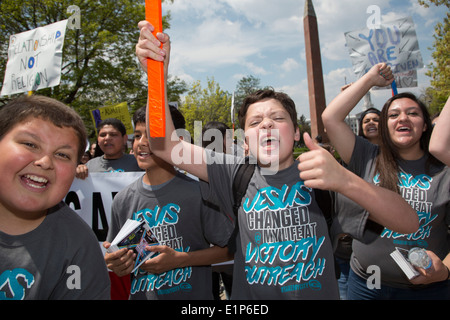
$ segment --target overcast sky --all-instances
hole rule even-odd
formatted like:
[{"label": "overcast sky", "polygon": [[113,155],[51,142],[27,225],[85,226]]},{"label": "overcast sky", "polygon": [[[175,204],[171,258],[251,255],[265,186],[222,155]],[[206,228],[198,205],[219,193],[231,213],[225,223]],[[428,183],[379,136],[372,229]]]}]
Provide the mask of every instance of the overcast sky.
[{"label": "overcast sky", "polygon": [[[163,4],[163,11],[170,10],[172,15],[171,28],[165,31],[172,37],[172,55],[169,73],[189,82],[200,80],[205,88],[208,78],[213,78],[225,90],[232,93],[236,87],[237,82],[244,76],[253,75],[261,80],[261,86],[271,86],[290,95],[296,103],[299,116],[303,114],[309,119],[309,108],[304,39],[303,17],[305,0],[175,0],[173,4]],[[445,17],[446,6],[425,8],[419,5],[416,0],[313,0],[318,23],[326,98],[326,103],[330,102],[344,84],[356,80],[346,43],[344,33],[365,28],[371,13],[367,13],[367,8],[373,4],[381,9],[381,23],[404,17],[411,16],[415,24],[416,32],[425,68],[420,69],[418,73],[419,88],[399,89],[420,94],[429,84],[430,78],[424,75],[426,67],[431,61],[431,50],[435,25]],[[372,93],[372,101],[380,110],[382,105],[391,95],[390,90],[379,90]]]}]

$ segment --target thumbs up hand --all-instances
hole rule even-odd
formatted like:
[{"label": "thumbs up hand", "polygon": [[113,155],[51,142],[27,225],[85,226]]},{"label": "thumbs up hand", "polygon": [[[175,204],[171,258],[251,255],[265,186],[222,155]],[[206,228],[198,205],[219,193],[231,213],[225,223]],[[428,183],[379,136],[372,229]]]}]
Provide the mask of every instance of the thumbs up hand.
[{"label": "thumbs up hand", "polygon": [[[338,163],[330,153],[313,142],[308,134],[304,134],[305,145],[311,150],[304,153],[298,158],[299,162],[298,167],[300,171],[299,176],[304,182],[305,186],[312,188],[335,191],[342,194],[359,205],[369,212],[369,219],[389,229],[401,233],[412,233],[416,231],[419,225],[417,212],[397,193],[370,183],[348,170]],[[441,280],[444,274],[439,272]]]},{"label": "thumbs up hand", "polygon": [[345,170],[328,151],[316,144],[307,133],[304,133],[304,138],[305,144],[309,149],[310,151],[304,153],[298,157],[299,163],[298,168],[300,172],[299,176],[304,182],[307,187],[320,189],[337,191],[341,185],[340,183],[345,175]]}]

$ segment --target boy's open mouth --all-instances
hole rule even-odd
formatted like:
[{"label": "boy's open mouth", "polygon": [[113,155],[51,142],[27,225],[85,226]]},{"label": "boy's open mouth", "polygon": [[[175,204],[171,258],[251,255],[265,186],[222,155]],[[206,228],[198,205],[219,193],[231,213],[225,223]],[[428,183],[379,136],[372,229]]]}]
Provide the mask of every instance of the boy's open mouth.
[{"label": "boy's open mouth", "polygon": [[264,138],[261,140],[261,146],[264,147],[268,147],[272,146],[278,142],[278,140],[273,136],[269,136]]},{"label": "boy's open mouth", "polygon": [[145,158],[149,157],[153,155],[153,153],[149,151],[140,151],[137,153],[138,157]]},{"label": "boy's open mouth", "polygon": [[25,174],[27,175],[22,176],[22,180],[29,186],[33,188],[40,189],[42,189],[46,187],[48,183],[48,181],[46,178],[40,177],[33,175],[29,174]]}]

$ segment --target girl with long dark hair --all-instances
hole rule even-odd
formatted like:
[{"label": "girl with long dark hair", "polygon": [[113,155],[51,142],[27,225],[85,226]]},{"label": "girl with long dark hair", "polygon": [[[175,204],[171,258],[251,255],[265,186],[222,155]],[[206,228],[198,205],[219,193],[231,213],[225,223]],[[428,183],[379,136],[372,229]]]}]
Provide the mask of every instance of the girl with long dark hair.
[{"label": "girl with long dark hair", "polygon": [[[373,226],[374,241],[363,242],[354,240],[349,283],[348,299],[450,299],[450,265],[449,244],[447,240],[448,227],[450,223],[450,172],[448,168],[431,155],[428,149],[432,126],[427,108],[415,95],[408,93],[401,93],[394,96],[386,102],[381,112],[379,126],[380,142],[377,146],[354,134],[344,121],[347,115],[373,86],[383,87],[391,84],[393,80],[392,72],[389,66],[383,63],[371,68],[369,72],[340,94],[329,104],[322,116],[330,140],[350,170],[370,182],[399,193],[417,212],[420,222],[419,230],[410,234],[400,234],[379,226]],[[418,268],[420,275],[412,280],[408,279],[390,256],[391,252],[398,248],[408,250],[414,247],[424,247],[432,260],[432,266],[427,269]],[[381,288],[372,288],[367,285],[373,273],[373,266],[379,267]],[[364,210],[361,208],[355,206],[354,210]]]}]

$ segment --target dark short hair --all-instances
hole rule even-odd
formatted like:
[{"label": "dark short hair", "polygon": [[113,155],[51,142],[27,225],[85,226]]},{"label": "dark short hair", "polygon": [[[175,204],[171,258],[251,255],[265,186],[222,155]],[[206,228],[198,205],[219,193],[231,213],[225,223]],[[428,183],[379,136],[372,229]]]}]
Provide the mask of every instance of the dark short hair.
[{"label": "dark short hair", "polygon": [[[205,132],[212,129],[216,129],[219,130],[222,135],[223,139],[224,137],[225,139],[227,130],[231,128],[224,123],[219,121],[209,121],[203,126],[202,131],[202,136],[204,136]],[[207,147],[209,143],[209,141],[206,141],[202,139],[202,143],[203,147]],[[213,140],[212,138],[211,142],[214,141],[215,141],[215,136]]]},{"label": "dark short hair", "polygon": [[171,105],[169,105],[169,107],[172,119],[175,129],[185,129],[185,119],[181,112],[175,106]]},{"label": "dark short hair", "polygon": [[224,123],[219,121],[209,121],[204,125],[202,129],[202,133],[203,133],[210,129],[216,129],[218,130],[225,136],[227,130],[231,128]]},{"label": "dark short hair", "polygon": [[[185,127],[185,119],[181,112],[174,106],[173,105],[169,105],[169,107],[171,115],[174,125],[175,129],[184,129]],[[133,122],[135,126],[139,123],[146,123],[146,107],[144,106],[135,111],[134,115],[133,116]]]},{"label": "dark short hair", "polygon": [[97,128],[97,132],[101,132],[100,131],[103,127],[107,125],[111,125],[112,126],[122,134],[122,136],[126,135],[126,128],[122,121],[116,118],[108,118],[103,120],[98,124]]},{"label": "dark short hair", "polygon": [[278,92],[271,88],[267,89],[258,90],[249,95],[245,98],[242,105],[239,110],[238,115],[239,123],[241,128],[245,130],[245,125],[246,115],[249,107],[253,104],[264,100],[273,99],[281,103],[281,104],[289,114],[295,129],[298,126],[297,121],[297,114],[296,107],[294,102],[286,93]]},{"label": "dark short hair", "polygon": [[78,161],[80,161],[85,151],[87,143],[87,135],[85,126],[81,118],[76,111],[58,100],[48,97],[40,95],[33,95],[27,96],[23,95],[11,101],[0,109],[0,140],[18,124],[22,123],[31,118],[39,118],[48,121],[61,128],[65,127],[74,129],[79,140]]},{"label": "dark short hair", "polygon": [[139,123],[146,123],[146,108],[145,106],[136,110],[133,116],[133,122],[135,126]]}]

